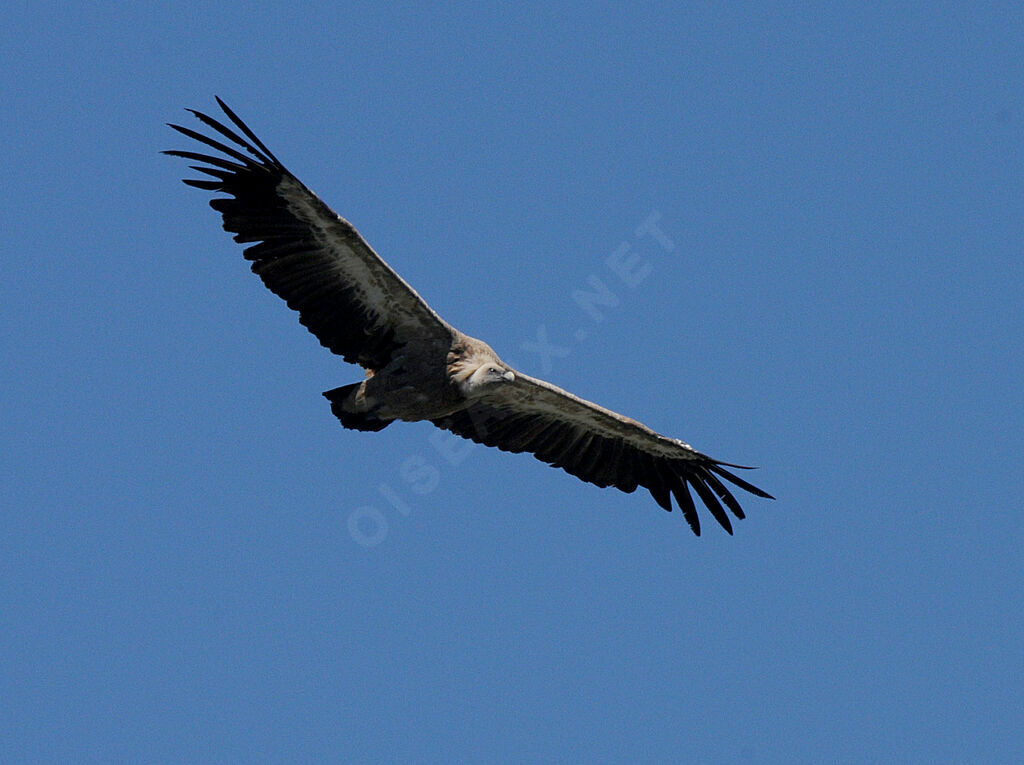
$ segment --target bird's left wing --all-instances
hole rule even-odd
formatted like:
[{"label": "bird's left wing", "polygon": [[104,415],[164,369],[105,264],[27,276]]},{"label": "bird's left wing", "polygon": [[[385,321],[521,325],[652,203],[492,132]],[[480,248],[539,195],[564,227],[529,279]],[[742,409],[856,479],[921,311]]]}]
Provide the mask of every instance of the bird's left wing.
[{"label": "bird's left wing", "polygon": [[382,260],[348,222],[341,218],[285,168],[246,125],[218,97],[217,102],[238,131],[198,111],[190,110],[200,121],[232,145],[179,125],[169,126],[220,154],[173,150],[164,153],[205,164],[190,167],[214,179],[185,180],[185,184],[206,190],[226,193],[229,197],[212,199],[210,205],[222,214],[224,227],[240,243],[256,242],[243,252],[266,286],[300,313],[300,320],[328,349],[350,362],[375,370],[384,367],[400,347],[411,338],[450,337],[451,328]]},{"label": "bird's left wing", "polygon": [[731,534],[732,525],[723,505],[737,518],[745,517],[740,505],[722,479],[757,496],[772,499],[769,494],[735,475],[725,467],[744,468],[710,458],[680,441],[660,435],[643,424],[574,395],[550,383],[516,372],[515,382],[498,386],[466,409],[442,419],[434,420],[434,424],[468,439],[511,452],[530,452],[541,460],[599,487],[613,486],[628,493],[643,485],[662,508],[671,512],[673,496],[694,533],[700,535],[700,522],[688,487],[692,487],[720,525]]}]

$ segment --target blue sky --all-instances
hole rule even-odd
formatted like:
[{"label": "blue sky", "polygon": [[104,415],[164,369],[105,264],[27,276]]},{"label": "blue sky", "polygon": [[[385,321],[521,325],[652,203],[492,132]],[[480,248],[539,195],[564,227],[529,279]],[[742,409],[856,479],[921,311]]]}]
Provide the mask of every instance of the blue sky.
[{"label": "blue sky", "polygon": [[[0,282],[2,417],[0,436],[0,760],[180,762],[364,760],[799,762],[1024,760],[1024,469],[1024,11],[1018,3],[829,3],[455,6],[268,3],[253,7],[140,3],[119,5],[16,3],[6,14],[2,37],[4,278]],[[754,477],[777,501],[743,497],[748,516],[730,538],[709,520],[700,539],[646,495],[596,489],[530,458],[457,443],[421,423],[370,434],[342,430],[319,393],[362,376],[320,346],[250,272],[202,193],[180,184],[185,164],[157,153],[187,144],[163,125],[214,107],[220,94],[299,177],[348,220],[447,319],[521,367],[726,460],[761,466]],[[624,244],[650,267],[635,286],[619,281],[606,262]],[[616,298],[595,318],[572,298],[598,278]],[[653,215],[662,237],[642,233]]]}]

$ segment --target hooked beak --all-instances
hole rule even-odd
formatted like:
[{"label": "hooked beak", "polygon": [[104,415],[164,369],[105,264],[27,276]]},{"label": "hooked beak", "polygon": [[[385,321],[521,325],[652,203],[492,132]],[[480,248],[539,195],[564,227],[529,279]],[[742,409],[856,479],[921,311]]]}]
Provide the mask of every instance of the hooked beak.
[{"label": "hooked beak", "polygon": [[514,382],[515,378],[515,374],[511,370],[507,370],[501,377],[508,382]]}]

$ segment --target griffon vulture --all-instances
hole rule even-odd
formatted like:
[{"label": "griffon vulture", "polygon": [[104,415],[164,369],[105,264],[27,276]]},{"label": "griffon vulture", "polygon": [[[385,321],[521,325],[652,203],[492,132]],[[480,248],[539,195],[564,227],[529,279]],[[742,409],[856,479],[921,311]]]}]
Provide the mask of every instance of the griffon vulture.
[{"label": "griffon vulture", "polygon": [[733,533],[726,507],[738,519],[745,515],[723,480],[760,497],[772,496],[725,469],[744,467],[715,460],[679,440],[660,435],[643,424],[508,367],[486,343],[466,335],[448,324],[377,254],[357,232],[284,167],[248,127],[218,97],[217,101],[235,129],[199,112],[188,110],[222,140],[176,125],[169,126],[220,155],[175,150],[164,153],[204,164],[189,166],[213,179],[184,180],[187,185],[228,195],[209,201],[237,242],[252,243],[243,253],[265,285],[299,313],[299,320],[327,349],[366,370],[366,379],[325,392],[332,411],[345,428],[377,432],[397,420],[426,421],[468,439],[509,452],[529,452],[542,461],[600,487],[613,486],[627,493],[642,485],[667,512],[674,497],[693,533],[700,534],[700,521],[688,487],[692,488],[721,526]]}]

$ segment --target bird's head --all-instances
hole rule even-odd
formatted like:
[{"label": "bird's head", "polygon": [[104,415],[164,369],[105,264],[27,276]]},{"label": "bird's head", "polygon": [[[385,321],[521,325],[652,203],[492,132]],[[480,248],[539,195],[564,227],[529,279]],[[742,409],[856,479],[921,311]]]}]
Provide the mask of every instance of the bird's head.
[{"label": "bird's head", "polygon": [[505,385],[515,381],[515,373],[508,367],[497,361],[489,359],[480,363],[463,362],[453,365],[450,369],[452,382],[456,385],[463,395],[469,397],[480,395],[500,385]]},{"label": "bird's head", "polygon": [[447,370],[450,382],[457,387],[462,394],[467,397],[478,396],[499,386],[514,382],[516,378],[513,370],[501,361],[495,352],[487,344],[472,338],[466,338],[449,352]]},{"label": "bird's head", "polygon": [[512,370],[498,363],[488,362],[476,368],[465,380],[462,384],[462,388],[467,394],[478,393],[490,386],[505,384],[515,381],[515,375]]}]

